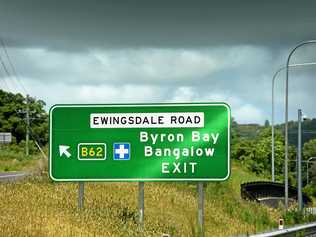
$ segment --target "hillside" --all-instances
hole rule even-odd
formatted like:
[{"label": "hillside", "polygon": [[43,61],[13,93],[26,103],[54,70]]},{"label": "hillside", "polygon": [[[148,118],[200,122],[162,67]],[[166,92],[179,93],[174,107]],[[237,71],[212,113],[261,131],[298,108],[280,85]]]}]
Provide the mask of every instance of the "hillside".
[{"label": "hillside", "polygon": [[[315,139],[316,137],[316,120],[314,117],[313,119],[309,119],[305,121],[302,122],[302,144],[306,143],[307,142],[312,139]],[[298,128],[298,123],[295,121],[290,121],[288,125],[289,129],[289,143],[293,145],[297,146]],[[282,127],[284,127],[283,124]]]},{"label": "hillside", "polygon": [[[265,126],[262,126],[258,124],[237,124],[232,128],[235,129],[237,135],[242,138],[251,139],[255,138],[261,130],[265,128]],[[314,119],[308,119],[302,122],[302,133],[303,131],[302,140],[303,144],[307,142],[312,139],[316,139],[316,118],[312,118]],[[297,121],[289,121],[288,125],[289,131],[289,144],[296,146],[297,146],[298,126],[298,125]],[[281,130],[283,135],[284,133],[284,124],[277,124],[279,125],[275,125],[275,129]]]},{"label": "hillside", "polygon": [[238,124],[233,128],[235,129],[238,136],[242,138],[252,139],[256,137],[258,134],[258,133],[262,128],[263,127],[258,124]]},{"label": "hillside", "polygon": [[[265,127],[258,124],[237,124],[232,128],[235,129],[237,135],[242,138],[250,139],[254,139],[262,129],[266,128]],[[316,139],[316,118],[312,118],[302,122],[302,140],[303,144],[307,142],[312,139]],[[297,146],[297,137],[298,123],[295,121],[289,121],[288,128],[289,126],[289,144],[296,146]],[[282,132],[283,135],[284,133],[284,124],[277,124],[279,125],[275,125],[275,129],[283,131]]]},{"label": "hillside", "polygon": [[[27,234],[33,236],[159,236],[163,233],[168,233],[172,236],[196,236],[197,230],[195,223],[197,211],[196,184],[192,183],[145,183],[145,230],[141,232],[136,223],[138,219],[137,208],[137,183],[87,183],[85,193],[85,208],[82,212],[77,209],[77,183],[52,183],[46,175],[15,183],[1,183],[0,210],[2,214],[0,218],[0,227],[3,236],[18,236]],[[246,171],[239,164],[234,163],[232,167],[232,175],[228,181],[220,183],[208,183],[206,188],[205,201],[205,215],[206,236],[228,236],[268,229],[276,226],[280,213],[262,206],[240,199],[240,186],[242,182],[258,180],[258,177]]]}]

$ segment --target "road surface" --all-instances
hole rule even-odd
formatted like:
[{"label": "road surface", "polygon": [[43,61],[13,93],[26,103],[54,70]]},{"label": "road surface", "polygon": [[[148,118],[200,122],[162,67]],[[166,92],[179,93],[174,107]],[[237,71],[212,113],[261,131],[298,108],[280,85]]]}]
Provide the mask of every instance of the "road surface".
[{"label": "road surface", "polygon": [[15,181],[19,179],[25,178],[28,175],[30,175],[26,172],[22,172],[18,171],[20,172],[8,172],[0,173],[0,182]]}]

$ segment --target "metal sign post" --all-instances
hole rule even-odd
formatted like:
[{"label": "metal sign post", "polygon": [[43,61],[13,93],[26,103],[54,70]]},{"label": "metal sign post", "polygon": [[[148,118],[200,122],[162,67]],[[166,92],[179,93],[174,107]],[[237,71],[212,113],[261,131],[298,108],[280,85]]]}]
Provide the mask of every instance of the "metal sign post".
[{"label": "metal sign post", "polygon": [[141,228],[145,227],[144,226],[144,182],[139,182],[138,188],[139,186],[139,193],[138,191],[139,196],[138,200],[139,214],[139,223]]},{"label": "metal sign post", "polygon": [[78,182],[78,205],[79,209],[83,209],[84,207],[84,182]]},{"label": "metal sign post", "polygon": [[200,237],[204,237],[204,193],[203,182],[198,182],[198,219],[199,235]]}]

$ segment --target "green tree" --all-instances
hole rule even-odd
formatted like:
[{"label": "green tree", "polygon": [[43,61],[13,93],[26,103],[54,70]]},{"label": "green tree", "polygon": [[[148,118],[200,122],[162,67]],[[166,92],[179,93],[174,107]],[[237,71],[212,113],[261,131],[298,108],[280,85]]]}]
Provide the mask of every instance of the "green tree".
[{"label": "green tree", "polygon": [[[271,128],[265,128],[261,130],[256,138],[252,139],[239,138],[232,146],[232,158],[239,160],[243,163],[252,171],[258,174],[262,173],[271,174],[271,159],[272,155],[271,150]],[[275,172],[277,180],[283,181],[284,154],[285,149],[284,144],[284,138],[282,135],[280,130],[275,130]],[[290,146],[289,149],[289,173],[290,183],[294,183],[295,162],[291,160],[295,160],[296,154],[294,147]]]},{"label": "green tree", "polygon": [[[312,139],[305,143],[303,147],[303,159],[307,160],[312,157],[316,157],[316,139]],[[316,190],[316,182],[316,167],[315,162],[310,162],[309,167],[311,168],[308,170],[310,179],[308,180],[312,181],[311,188]],[[315,159],[312,161],[316,161],[316,159]]]},{"label": "green tree", "polygon": [[313,140],[310,140],[304,144],[303,149],[303,156],[305,160],[309,159],[311,157],[316,157],[316,139],[311,139]]},{"label": "green tree", "polygon": [[237,138],[238,140],[238,135],[237,128],[238,130],[238,125],[235,119],[232,117],[231,126],[231,139],[233,144]]},{"label": "green tree", "polygon": [[[1,90],[0,91],[0,132],[11,132],[15,139],[14,140],[18,143],[25,139],[26,129],[25,115],[26,107],[26,99],[23,95],[19,94],[15,94]],[[30,119],[30,123],[31,137],[36,138],[36,140],[43,144],[46,144],[48,140],[48,115],[44,109],[45,103],[44,101],[29,97]]]},{"label": "green tree", "polygon": [[265,120],[264,126],[267,127],[271,126],[270,125],[269,120]]}]

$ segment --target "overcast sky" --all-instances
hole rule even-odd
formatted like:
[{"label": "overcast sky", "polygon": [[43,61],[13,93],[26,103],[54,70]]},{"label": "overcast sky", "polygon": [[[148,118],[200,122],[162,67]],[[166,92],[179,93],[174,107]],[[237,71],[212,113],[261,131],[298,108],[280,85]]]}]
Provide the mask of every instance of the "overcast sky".
[{"label": "overcast sky", "polygon": [[[264,123],[265,119],[271,120],[271,83],[274,72],[280,67],[284,66],[290,50],[301,41],[316,38],[316,1],[185,1],[141,0],[133,1],[90,1],[34,1],[0,0],[0,36],[5,43],[8,52],[19,76],[19,82],[13,77],[9,78],[0,63],[0,88],[14,92],[27,93],[45,101],[48,109],[51,105],[59,103],[111,103],[158,102],[225,101],[231,105],[233,117],[240,123]],[[316,99],[316,65],[292,69],[290,73],[290,87],[289,91],[290,119],[296,119],[298,107],[311,117],[316,117],[316,111],[314,103]],[[276,108],[277,122],[284,121],[284,84],[285,72],[279,74],[276,84]],[[293,56],[291,63],[316,62],[316,45],[310,45],[298,50]],[[11,75],[13,74],[2,46],[0,55]]]}]

